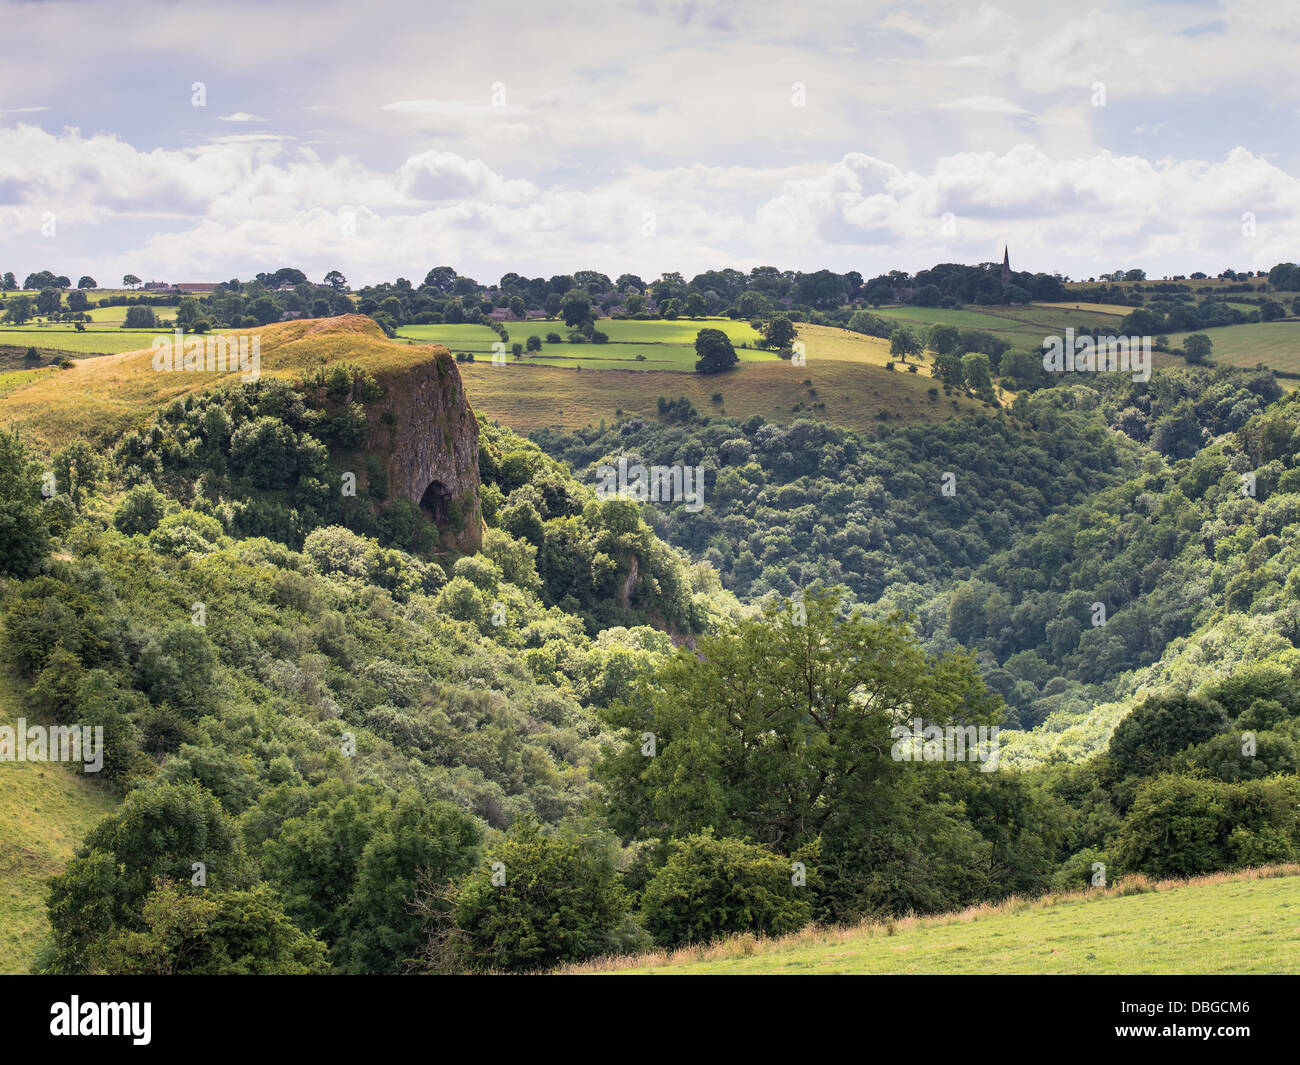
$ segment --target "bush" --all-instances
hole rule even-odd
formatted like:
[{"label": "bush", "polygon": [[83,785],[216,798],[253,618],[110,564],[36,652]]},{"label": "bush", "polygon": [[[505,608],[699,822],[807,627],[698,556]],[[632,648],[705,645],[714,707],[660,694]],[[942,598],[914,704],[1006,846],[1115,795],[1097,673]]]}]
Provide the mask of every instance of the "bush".
[{"label": "bush", "polygon": [[158,526],[166,512],[166,499],[151,483],[137,485],[129,490],[113,516],[114,526],[125,535],[149,534]]},{"label": "bush", "polygon": [[744,931],[775,936],[800,929],[812,919],[810,888],[793,886],[791,861],[748,841],[715,837],[710,830],[673,843],[668,861],[647,884],[642,899],[643,922],[659,944],[670,947],[688,943],[705,942],[730,933]]},{"label": "bush", "polygon": [[217,548],[222,536],[222,528],[220,522],[212,516],[189,510],[182,510],[163,518],[149,534],[150,546],[157,551],[177,557],[209,554]]},{"label": "bush", "polygon": [[1233,784],[1166,774],[1140,784],[1132,808],[1116,836],[1113,851],[1120,869],[1161,877],[1184,877],[1228,869],[1294,860],[1300,849],[1300,780],[1277,778]]},{"label": "bush", "polygon": [[488,854],[485,864],[462,881],[455,906],[455,921],[465,938],[466,961],[473,968],[516,970],[544,969],[611,950],[626,915],[626,896],[617,877],[612,849],[597,840],[574,835],[544,835],[537,821],[530,816],[518,820],[505,840]]},{"label": "bush", "polygon": [[271,890],[262,884],[245,891],[219,891],[200,895],[162,879],[142,903],[143,930],[118,931],[93,946],[86,969],[94,974],[137,975],[306,975],[328,973],[325,945],[313,935],[306,935],[294,926]]},{"label": "bush", "polygon": [[1181,750],[1208,740],[1227,726],[1227,719],[1220,704],[1198,697],[1176,694],[1150,698],[1135,708],[1116,727],[1109,744],[1109,754],[1112,765],[1118,777],[1133,775],[1149,776],[1166,768],[1170,757]]}]

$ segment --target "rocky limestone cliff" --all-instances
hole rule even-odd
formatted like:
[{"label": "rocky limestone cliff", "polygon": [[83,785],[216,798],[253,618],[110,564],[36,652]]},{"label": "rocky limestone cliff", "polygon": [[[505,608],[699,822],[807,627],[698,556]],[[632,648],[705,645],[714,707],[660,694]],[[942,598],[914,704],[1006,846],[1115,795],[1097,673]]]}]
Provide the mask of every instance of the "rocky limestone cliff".
[{"label": "rocky limestone cliff", "polygon": [[382,459],[388,479],[389,500],[405,498],[421,506],[438,525],[444,546],[465,554],[478,550],[484,533],[480,502],[478,425],[468,402],[454,358],[443,348],[426,349],[430,357],[406,367],[375,373],[384,396],[370,407],[370,433],[367,450]]}]

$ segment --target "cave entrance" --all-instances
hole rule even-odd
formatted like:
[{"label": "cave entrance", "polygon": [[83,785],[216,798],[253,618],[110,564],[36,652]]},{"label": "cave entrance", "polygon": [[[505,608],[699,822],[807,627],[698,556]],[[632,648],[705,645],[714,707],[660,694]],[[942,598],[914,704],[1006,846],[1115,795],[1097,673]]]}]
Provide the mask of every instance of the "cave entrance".
[{"label": "cave entrance", "polygon": [[427,487],[420,500],[420,507],[439,525],[447,524],[448,519],[448,510],[451,493],[441,482],[435,480]]}]

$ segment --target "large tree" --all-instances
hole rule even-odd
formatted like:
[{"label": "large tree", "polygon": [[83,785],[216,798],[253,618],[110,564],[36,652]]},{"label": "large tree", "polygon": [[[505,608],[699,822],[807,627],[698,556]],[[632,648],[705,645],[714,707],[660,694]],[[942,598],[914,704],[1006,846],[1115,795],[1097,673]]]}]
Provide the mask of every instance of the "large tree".
[{"label": "large tree", "polygon": [[789,318],[784,315],[775,315],[766,324],[763,331],[763,342],[767,347],[781,349],[789,347],[795,338],[796,330]]},{"label": "large tree", "polygon": [[923,345],[911,328],[903,327],[895,331],[890,340],[890,354],[898,357],[906,364],[908,355],[919,355],[923,350]]},{"label": "large tree", "polygon": [[[612,811],[617,828],[644,836],[683,836],[711,826],[724,835],[753,838],[788,852],[831,828],[865,815],[889,793],[904,764],[891,758],[891,728],[919,716],[927,724],[992,722],[1000,719],[1000,699],[986,691],[972,659],[962,654],[931,660],[902,620],[869,621],[857,614],[841,619],[837,594],[810,594],[797,604],[769,605],[761,617],[747,619],[714,636],[702,636],[695,650],[682,649],[654,679],[640,683],[628,701],[607,713],[611,725],[623,730],[628,745],[610,755],[602,768],[613,794]],[[645,756],[646,732],[654,735],[654,756]]]},{"label": "large tree", "polygon": [[1213,346],[1211,339],[1204,333],[1196,333],[1185,338],[1183,346],[1187,361],[1193,363],[1203,363],[1207,362]]},{"label": "large tree", "polygon": [[695,367],[696,371],[703,374],[711,374],[726,371],[738,363],[739,359],[730,340],[723,331],[715,328],[708,328],[698,331],[695,346],[698,358]]}]

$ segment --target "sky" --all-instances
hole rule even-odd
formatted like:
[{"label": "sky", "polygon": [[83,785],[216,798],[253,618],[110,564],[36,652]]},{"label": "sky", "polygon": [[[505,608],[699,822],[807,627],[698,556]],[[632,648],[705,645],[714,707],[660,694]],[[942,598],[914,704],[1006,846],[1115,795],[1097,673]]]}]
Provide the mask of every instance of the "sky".
[{"label": "sky", "polygon": [[1151,276],[1253,269],[1300,259],[1300,22],[1280,0],[979,3],[659,0],[457,4],[278,0],[274,3],[0,0],[0,271],[91,274],[105,287],[129,271],[146,280],[217,281],[295,265],[317,280],[337,268],[355,285],[406,277],[418,283],[432,266],[447,265],[488,284],[510,270],[533,277],[593,268],[611,276],[768,265],[801,270],[915,271],[940,262],[998,261],[1008,245],[1013,268],[1083,277],[1140,266]]}]

